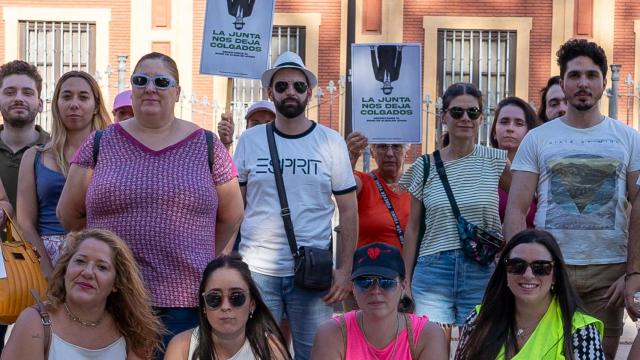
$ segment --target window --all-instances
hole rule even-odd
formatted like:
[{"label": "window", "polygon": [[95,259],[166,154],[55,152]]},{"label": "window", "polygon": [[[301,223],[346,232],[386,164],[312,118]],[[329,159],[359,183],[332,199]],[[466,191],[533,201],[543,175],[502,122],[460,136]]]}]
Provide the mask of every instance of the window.
[{"label": "window", "polygon": [[[438,34],[438,60],[437,93],[439,98],[443,95],[448,86],[457,82],[469,82],[474,84],[482,91],[485,110],[485,120],[491,120],[488,115],[492,113],[499,101],[506,97],[514,95],[515,91],[516,55],[516,31],[459,30],[439,29]],[[491,121],[484,121],[485,126],[480,129],[480,142],[486,144],[489,134]]]},{"label": "window", "polygon": [[[244,116],[248,107],[255,101],[267,98],[266,92],[262,89],[260,80],[234,78],[229,80],[232,82],[231,108],[236,126],[236,135],[243,131],[246,127]],[[269,57],[269,66],[271,66],[277,57],[284,52],[291,51],[299,54],[304,63],[305,60],[305,34],[306,32],[304,27],[279,26],[274,26],[272,33],[272,40]]]},{"label": "window", "polygon": [[96,51],[95,36],[96,32],[95,23],[83,22],[54,22],[32,21],[20,21],[19,25],[20,31],[20,58],[36,66],[43,79],[42,97],[44,102],[44,111],[38,118],[38,123],[46,129],[50,131],[50,106],[56,82],[62,74],[71,70],[81,70],[91,74],[95,74],[95,55]]}]

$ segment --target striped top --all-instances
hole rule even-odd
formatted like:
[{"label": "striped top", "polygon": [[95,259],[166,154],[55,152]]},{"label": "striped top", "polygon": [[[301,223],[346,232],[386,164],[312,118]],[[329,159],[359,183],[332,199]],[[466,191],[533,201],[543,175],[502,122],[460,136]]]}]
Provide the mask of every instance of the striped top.
[{"label": "striped top", "polygon": [[[462,158],[444,162],[445,170],[453,193],[461,213],[468,221],[489,230],[501,232],[501,224],[498,211],[498,183],[507,161],[507,151],[476,145],[473,151],[468,155]],[[437,173],[432,155],[427,180],[423,189],[423,173],[424,161],[420,157],[401,178],[400,184],[417,199],[422,201],[425,207],[425,219],[426,231],[419,252],[419,256],[423,256],[449,250],[460,249],[460,242],[455,219],[450,204],[443,186]]]}]

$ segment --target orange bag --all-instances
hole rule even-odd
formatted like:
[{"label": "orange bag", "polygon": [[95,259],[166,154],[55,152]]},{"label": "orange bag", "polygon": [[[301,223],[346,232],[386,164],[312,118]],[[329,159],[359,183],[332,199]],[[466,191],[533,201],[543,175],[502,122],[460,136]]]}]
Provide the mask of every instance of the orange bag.
[{"label": "orange bag", "polygon": [[4,215],[8,218],[6,223],[7,237],[7,241],[1,243],[3,261],[6,277],[0,278],[0,324],[10,324],[15,322],[21,311],[35,303],[30,293],[30,289],[34,289],[41,294],[46,294],[47,287],[47,283],[40,266],[40,256],[37,251],[31,244],[24,240],[24,238],[18,231],[17,227],[3,208]]}]

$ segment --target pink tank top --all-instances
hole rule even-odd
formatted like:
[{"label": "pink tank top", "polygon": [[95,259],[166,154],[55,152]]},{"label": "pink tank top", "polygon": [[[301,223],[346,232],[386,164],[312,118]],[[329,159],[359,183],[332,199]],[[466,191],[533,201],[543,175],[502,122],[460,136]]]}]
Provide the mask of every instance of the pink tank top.
[{"label": "pink tank top", "polygon": [[[411,360],[411,354],[408,341],[408,334],[406,326],[398,335],[395,341],[390,342],[388,345],[381,349],[376,348],[367,342],[362,331],[357,322],[355,310],[344,314],[345,318],[347,339],[346,342],[346,353],[345,359],[350,359],[373,360],[380,359],[397,360]],[[407,314],[409,320],[411,321],[413,329],[413,341],[416,347],[419,339],[420,334],[424,326],[428,321],[428,316],[418,316],[411,314]],[[333,318],[340,326],[340,318],[337,316]],[[394,346],[397,341],[397,344],[394,352]]]}]

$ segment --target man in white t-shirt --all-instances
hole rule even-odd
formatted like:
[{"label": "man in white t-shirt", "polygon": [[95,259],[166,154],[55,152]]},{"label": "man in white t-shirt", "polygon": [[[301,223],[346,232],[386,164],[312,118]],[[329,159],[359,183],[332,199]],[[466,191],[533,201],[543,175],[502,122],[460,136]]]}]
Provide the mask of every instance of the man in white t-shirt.
[{"label": "man in white t-shirt", "polygon": [[637,181],[640,168],[640,135],[633,129],[600,113],[599,102],[606,85],[607,60],[603,49],[596,44],[582,39],[573,39],[565,43],[557,53],[562,78],[561,82],[568,104],[567,114],[530,131],[523,140],[512,164],[513,177],[504,223],[504,234],[507,239],[526,228],[525,217],[535,193],[538,197],[538,207],[534,221],[535,227],[551,232],[559,244],[566,262],[570,278],[587,310],[605,323],[603,347],[608,359],[614,359],[622,329],[623,297],[627,255],[629,199],[634,199],[637,192]]},{"label": "man in white t-shirt", "polygon": [[308,119],[305,115],[305,109],[312,94],[311,90],[317,83],[316,76],[306,68],[298,55],[286,51],[278,57],[273,68],[263,73],[262,84],[277,109],[274,123],[275,141],[280,160],[297,245],[317,247],[327,249],[331,248],[332,218],[336,201],[342,227],[340,253],[336,254],[340,266],[334,270],[332,286],[327,292],[294,287],[294,264],[284,227],[267,139],[266,125],[259,125],[245,131],[240,137],[234,157],[246,206],[244,219],[241,226],[242,240],[238,249],[247,263],[266,303],[278,323],[285,312],[290,322],[296,359],[308,359],[316,328],[332,315],[332,303],[343,300],[351,290],[350,274],[357,235],[357,215],[356,186],[345,142],[338,133]]}]

